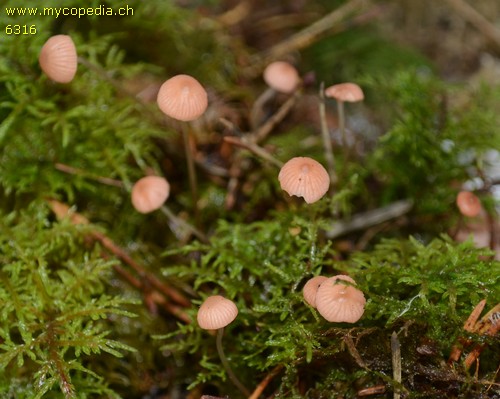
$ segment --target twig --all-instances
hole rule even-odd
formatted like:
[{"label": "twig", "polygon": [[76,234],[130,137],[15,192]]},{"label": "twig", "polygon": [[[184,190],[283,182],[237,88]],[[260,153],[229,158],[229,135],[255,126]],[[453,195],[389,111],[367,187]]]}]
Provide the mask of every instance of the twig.
[{"label": "twig", "polygon": [[284,366],[281,364],[279,364],[268,374],[266,376],[258,385],[252,393],[248,398],[249,399],[258,399],[259,397],[270,382],[281,370]]},{"label": "twig", "polygon": [[255,55],[250,61],[251,67],[244,73],[248,76],[254,76],[258,74],[264,65],[275,59],[279,58],[286,54],[303,49],[318,39],[323,34],[349,17],[354,14],[358,14],[365,10],[370,1],[365,0],[351,0],[342,6],[334,10],[322,18],[300,31],[272,47],[263,53]]},{"label": "twig", "polygon": [[95,176],[89,173],[82,169],[75,168],[71,166],[61,163],[57,163],[53,166],[58,170],[62,172],[74,175],[79,175],[91,179],[95,180],[100,183],[116,187],[123,188],[124,186],[122,182],[118,180],[106,177],[99,176]]},{"label": "twig", "polygon": [[366,364],[361,357],[361,356],[356,348],[352,338],[349,333],[345,335],[344,335],[343,339],[346,344],[350,354],[355,360],[359,367],[366,369],[367,369],[367,365]]},{"label": "twig", "polygon": [[205,234],[204,234],[199,230],[184,220],[184,219],[180,218],[173,213],[168,206],[164,204],[160,209],[162,213],[164,213],[171,222],[173,226],[170,226],[173,232],[176,233],[178,227],[192,234],[204,243],[208,243],[209,241]]},{"label": "twig", "polygon": [[233,136],[225,136],[223,140],[229,143],[249,150],[261,158],[271,163],[279,168],[283,167],[283,162],[280,161],[264,149],[256,144],[250,141],[245,137],[240,138]]},{"label": "twig", "polygon": [[330,239],[332,239],[353,231],[359,230],[379,224],[391,219],[399,217],[405,214],[412,208],[413,204],[412,200],[402,200],[393,203],[387,206],[366,212],[354,215],[351,219],[344,221],[334,223],[330,230],[326,231],[326,236]]},{"label": "twig", "polygon": [[495,27],[492,23],[469,4],[462,0],[446,0],[449,5],[464,19],[471,23],[478,30],[491,41],[494,43],[500,48],[500,30]]},{"label": "twig", "polygon": [[[121,268],[114,269],[135,287],[144,290],[148,287],[142,282],[145,281],[164,295],[181,306],[180,307],[169,303],[166,301],[162,303],[166,310],[188,324],[191,320],[181,308],[190,306],[190,301],[184,297],[181,293],[172,287],[170,287],[148,272],[143,267],[133,260],[129,254],[117,245],[108,237],[102,233],[97,231],[91,231],[90,236],[100,242],[102,246],[108,250],[136,271],[143,281],[137,279]],[[68,216],[73,224],[88,224],[89,222],[85,217],[75,212],[71,212],[69,206],[59,201],[52,199],[48,199],[47,201],[59,220]]]},{"label": "twig", "polygon": [[264,140],[274,128],[280,122],[286,117],[302,94],[302,90],[296,89],[292,96],[287,99],[280,107],[264,124],[254,131],[250,133],[250,139],[257,143],[258,143]]},{"label": "twig", "polygon": [[[401,359],[401,354],[400,343],[398,339],[397,333],[394,331],[391,336],[391,345],[392,359],[393,375],[393,379],[400,385],[402,380]],[[400,399],[400,391],[399,386],[394,386],[394,392],[393,399]]]}]

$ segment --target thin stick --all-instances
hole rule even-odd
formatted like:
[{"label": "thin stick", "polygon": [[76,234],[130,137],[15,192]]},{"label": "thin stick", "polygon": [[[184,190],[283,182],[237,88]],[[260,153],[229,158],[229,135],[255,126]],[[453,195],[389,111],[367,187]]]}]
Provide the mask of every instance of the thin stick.
[{"label": "thin stick", "polygon": [[342,6],[334,10],[322,18],[300,31],[274,46],[262,54],[258,54],[249,61],[251,66],[247,72],[248,76],[253,76],[260,72],[263,66],[273,60],[281,57],[289,53],[300,50],[308,46],[316,40],[325,32],[331,29],[352,15],[362,13],[370,2],[366,0],[351,0]]},{"label": "thin stick", "polygon": [[124,186],[122,182],[118,180],[106,177],[100,176],[96,176],[89,173],[82,169],[75,168],[71,166],[61,163],[57,163],[53,166],[58,170],[62,172],[74,175],[79,175],[91,179],[95,180],[99,183],[116,187],[123,188]]},{"label": "thin stick", "polygon": [[250,133],[251,135],[251,139],[258,143],[264,140],[274,128],[280,122],[286,117],[302,94],[301,90],[299,89],[294,92],[292,96],[288,98],[272,116],[261,126],[256,130]]},{"label": "thin stick", "polygon": [[332,142],[329,131],[326,118],[326,111],[324,91],[324,82],[321,82],[319,92],[319,110],[323,143],[328,170],[332,184],[334,186],[337,182],[337,176],[335,172],[335,168],[334,155],[332,146]]},{"label": "thin stick", "polygon": [[183,219],[178,217],[164,204],[160,209],[167,217],[173,225],[173,227],[179,227],[184,230],[187,231],[195,236],[204,243],[208,243],[209,241],[207,237],[199,230],[187,222]]},{"label": "thin stick", "polygon": [[222,339],[224,332],[224,327],[217,330],[216,344],[217,350],[221,361],[228,376],[233,383],[244,395],[246,397],[250,396],[250,392],[239,380],[233,372],[225,356],[222,345]]},{"label": "thin stick", "polygon": [[[174,288],[170,287],[148,272],[140,265],[124,250],[117,245],[108,237],[102,233],[97,231],[93,231],[89,233],[92,238],[97,240],[108,250],[137,272],[138,275],[150,285],[167,297],[170,297],[173,301],[178,303],[181,307],[166,302],[162,303],[165,309],[180,319],[188,323],[190,322],[190,317],[181,309],[190,305],[190,301],[185,298],[181,293]],[[69,217],[73,224],[88,224],[89,222],[85,217],[75,212],[70,212],[70,207],[62,202],[51,199],[46,200],[58,219]],[[144,290],[145,284],[117,265],[114,270],[124,277],[130,284],[139,289]]]},{"label": "thin stick", "polygon": [[[393,332],[391,336],[391,344],[392,360],[393,374],[393,378],[400,386],[402,377],[401,368],[401,353],[399,340],[396,332]],[[400,391],[399,387],[394,387],[394,392],[393,399],[400,399]]]},{"label": "thin stick", "polygon": [[283,365],[279,364],[268,374],[266,376],[258,385],[252,393],[248,398],[249,399],[258,399],[259,397],[270,382],[278,373],[283,367]]},{"label": "thin stick", "polygon": [[449,5],[464,19],[471,23],[479,31],[491,41],[494,43],[500,48],[500,30],[496,28],[492,22],[491,22],[476,10],[469,4],[462,0],[446,0]]},{"label": "thin stick", "polygon": [[401,216],[408,212],[413,207],[413,202],[409,200],[401,200],[381,208],[362,213],[357,214],[348,220],[334,223],[330,230],[326,231],[327,238],[332,239],[353,231],[359,230],[376,225]]},{"label": "thin stick", "polygon": [[280,161],[264,149],[256,144],[255,144],[244,137],[239,138],[232,136],[225,136],[224,141],[237,146],[248,149],[256,155],[265,160],[280,168],[283,166],[283,162]]}]

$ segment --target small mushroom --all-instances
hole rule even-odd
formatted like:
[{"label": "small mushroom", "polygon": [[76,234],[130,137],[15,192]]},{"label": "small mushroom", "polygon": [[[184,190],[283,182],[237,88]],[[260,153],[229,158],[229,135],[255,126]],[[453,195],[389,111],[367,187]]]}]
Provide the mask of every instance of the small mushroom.
[{"label": "small mushroom", "polygon": [[281,188],[289,194],[301,197],[309,204],[317,201],[323,197],[329,189],[330,181],[329,175],[325,168],[318,162],[311,158],[307,157],[295,157],[286,162],[281,169],[278,176]]},{"label": "small mushroom", "polygon": [[157,97],[157,103],[162,112],[170,117],[180,121],[192,121],[198,118],[204,113],[208,106],[207,93],[201,84],[194,78],[188,75],[182,74],[173,77],[164,82],[160,88]]},{"label": "small mushroom", "polygon": [[132,187],[131,198],[132,204],[137,211],[141,213],[149,213],[160,208],[170,195],[170,185],[165,178],[158,176],[145,176],[137,181]]},{"label": "small mushroom", "polygon": [[295,67],[287,62],[281,61],[277,61],[269,64],[264,70],[263,77],[268,86],[279,92],[287,94],[292,93],[298,85],[300,81],[299,75]]},{"label": "small mushroom", "polygon": [[353,286],[342,283],[342,281],[347,281],[348,283],[355,284],[354,280],[348,276],[343,275],[339,275],[327,279],[319,286],[316,296],[316,306],[318,311],[327,321],[334,322],[340,322],[355,323],[360,319],[364,312],[364,308],[366,301],[363,293],[358,289]]},{"label": "small mushroom", "polygon": [[331,86],[325,89],[325,96],[330,98],[334,98],[338,101],[347,102],[358,102],[364,100],[364,94],[360,86],[354,83],[346,82],[347,83],[342,83]]},{"label": "small mushroom", "polygon": [[44,73],[52,80],[59,83],[68,83],[73,80],[77,70],[77,64],[78,64],[76,48],[73,41],[70,36],[61,34],[50,37],[42,47],[39,56],[39,64]]},{"label": "small mushroom", "polygon": [[238,313],[238,310],[234,302],[219,295],[215,295],[207,298],[199,308],[197,316],[197,320],[200,327],[207,330],[215,330],[223,328],[231,323],[236,317]]},{"label": "small mushroom", "polygon": [[[358,102],[364,100],[364,94],[360,86],[354,83],[346,82],[347,83],[342,83],[331,86],[325,89],[324,93],[326,97],[337,99],[338,122],[344,147],[348,148],[345,124],[345,117],[344,102]],[[345,157],[348,158],[348,152],[346,152]]]},{"label": "small mushroom", "polygon": [[315,276],[307,281],[303,288],[303,293],[304,299],[311,307],[316,308],[316,297],[317,291],[319,287],[324,281],[328,279],[327,277],[323,276]]},{"label": "small mushroom", "polygon": [[197,321],[200,328],[208,330],[217,330],[216,347],[221,361],[226,371],[228,376],[235,385],[246,397],[250,396],[250,392],[239,380],[233,372],[224,353],[222,345],[222,340],[224,328],[237,318],[238,310],[235,304],[230,300],[219,295],[215,295],[207,298],[200,307],[197,314]]},{"label": "small mushroom", "polygon": [[481,203],[478,197],[474,193],[467,191],[462,191],[457,194],[456,201],[457,206],[462,214],[463,215],[469,217],[474,217],[478,216],[482,208]]}]

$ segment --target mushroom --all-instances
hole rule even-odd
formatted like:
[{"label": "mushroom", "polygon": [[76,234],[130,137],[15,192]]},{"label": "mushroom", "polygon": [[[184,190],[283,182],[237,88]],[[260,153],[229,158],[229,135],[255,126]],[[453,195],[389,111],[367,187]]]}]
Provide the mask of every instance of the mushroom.
[{"label": "mushroom", "polygon": [[60,83],[68,83],[73,80],[77,70],[77,66],[78,62],[76,48],[73,41],[70,36],[61,34],[50,37],[42,47],[39,56],[39,63],[42,70],[51,80]]},{"label": "mushroom", "polygon": [[482,208],[481,203],[478,197],[474,193],[467,191],[462,191],[457,194],[456,201],[457,206],[462,214],[463,215],[469,217],[474,217],[478,216]]},{"label": "mushroom", "polygon": [[207,93],[201,84],[193,77],[185,74],[181,74],[173,77],[164,82],[160,88],[157,97],[157,102],[159,107],[167,116],[180,121],[192,121],[198,118],[204,113],[208,106]]},{"label": "mushroom", "polygon": [[249,390],[241,383],[233,372],[224,353],[222,345],[222,340],[224,328],[237,318],[238,310],[234,302],[219,295],[207,297],[200,307],[197,314],[197,321],[200,328],[208,330],[217,330],[216,345],[219,356],[228,376],[235,385],[246,397],[250,396]]},{"label": "mushroom", "polygon": [[295,67],[289,63],[284,61],[277,61],[269,64],[265,69],[263,75],[264,82],[273,89],[279,92],[287,94],[292,93],[298,85],[300,81],[300,77]]},{"label": "mushroom", "polygon": [[[160,88],[157,97],[157,104],[161,111],[168,116],[177,120],[185,122],[190,122],[200,117],[206,110],[208,105],[207,92],[199,82],[191,76],[185,74],[181,74],[173,77],[164,82]],[[188,130],[182,129],[184,148],[187,164],[189,180],[192,194],[195,211],[197,210],[197,182],[193,150],[190,144],[192,134],[190,126],[187,126]]]},{"label": "mushroom", "polygon": [[316,308],[316,297],[317,291],[319,287],[324,281],[328,279],[327,277],[323,276],[315,276],[307,281],[303,288],[303,293],[304,299],[311,307]]},{"label": "mushroom", "polygon": [[334,322],[340,322],[355,323],[360,319],[364,312],[364,308],[366,301],[363,293],[352,285],[348,285],[342,282],[347,282],[355,285],[354,280],[348,276],[344,275],[339,275],[326,279],[319,287],[316,296],[316,307],[318,311],[327,321]]},{"label": "mushroom", "polygon": [[330,178],[328,173],[324,167],[318,162],[311,158],[307,157],[295,157],[286,162],[281,169],[278,176],[281,188],[289,194],[301,197],[309,204],[317,201],[325,195],[328,190],[330,182]]},{"label": "mushroom", "polygon": [[324,93],[326,97],[333,98],[337,99],[337,106],[339,122],[339,128],[344,146],[346,149],[348,145],[346,137],[345,122],[345,117],[344,102],[358,102],[364,100],[364,94],[362,90],[358,85],[354,83],[347,82],[330,86],[326,88]]},{"label": "mushroom", "polygon": [[141,213],[149,213],[160,208],[169,196],[170,190],[170,185],[165,178],[158,176],[145,176],[137,181],[132,187],[131,196],[131,200],[132,204],[137,211]]}]

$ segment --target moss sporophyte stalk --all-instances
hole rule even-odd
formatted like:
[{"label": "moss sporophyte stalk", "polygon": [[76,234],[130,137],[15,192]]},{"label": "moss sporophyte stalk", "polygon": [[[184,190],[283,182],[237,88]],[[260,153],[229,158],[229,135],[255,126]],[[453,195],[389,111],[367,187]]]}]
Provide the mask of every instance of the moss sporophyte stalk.
[{"label": "moss sporophyte stalk", "polygon": [[[0,47],[0,397],[8,399],[266,397],[283,398],[378,397],[465,399],[498,397],[500,286],[497,164],[500,160],[500,88],[491,80],[472,79],[456,84],[457,76],[442,78],[436,65],[414,49],[399,48],[404,39],[388,40],[394,27],[417,18],[403,2],[397,6],[398,21],[383,19],[395,11],[364,0],[286,4],[203,2],[192,8],[172,2],[110,1],[103,5],[76,0],[67,8],[52,0],[28,5],[15,0],[3,0]],[[354,94],[364,102],[350,105],[347,119],[320,82],[356,82]],[[464,30],[459,40],[468,41],[475,26],[455,15],[445,29],[452,32],[457,20]],[[483,65],[467,45],[468,66]],[[450,40],[431,43],[434,53]],[[423,13],[441,21],[432,6]],[[278,71],[278,82],[270,82],[273,69]],[[480,9],[481,0],[469,7]]]}]

